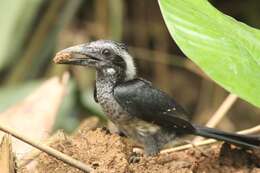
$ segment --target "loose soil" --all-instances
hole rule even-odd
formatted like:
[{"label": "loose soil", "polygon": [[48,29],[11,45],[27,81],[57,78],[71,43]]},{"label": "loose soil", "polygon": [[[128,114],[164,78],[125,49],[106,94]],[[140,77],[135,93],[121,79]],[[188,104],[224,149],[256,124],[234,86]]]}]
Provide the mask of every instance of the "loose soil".
[{"label": "loose soil", "polygon": [[[227,144],[218,144],[196,148],[192,148],[187,150],[165,154],[161,154],[153,157],[142,156],[139,163],[127,163],[132,152],[132,145],[123,137],[121,137],[116,134],[110,134],[100,128],[93,130],[89,130],[89,127],[83,126],[73,135],[55,142],[52,147],[85,163],[92,166],[97,173],[153,173],[157,172],[166,173],[189,173],[193,172],[228,173],[232,172],[247,173],[260,173],[260,154],[255,151],[247,151],[232,147]],[[82,172],[42,152],[34,161],[35,165],[33,169],[18,169],[18,173],[30,173],[34,172],[41,173],[78,173]]]}]

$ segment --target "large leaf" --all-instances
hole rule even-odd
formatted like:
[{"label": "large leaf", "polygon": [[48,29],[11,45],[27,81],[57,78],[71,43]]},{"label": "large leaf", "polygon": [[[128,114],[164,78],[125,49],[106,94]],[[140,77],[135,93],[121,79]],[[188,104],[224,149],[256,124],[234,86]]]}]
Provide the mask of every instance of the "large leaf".
[{"label": "large leaf", "polygon": [[260,105],[260,31],[238,21],[222,13],[216,9],[206,0],[160,0],[159,2],[162,13],[167,26],[173,38],[184,53],[210,76],[215,81],[229,91],[236,94],[251,103],[259,107]]}]

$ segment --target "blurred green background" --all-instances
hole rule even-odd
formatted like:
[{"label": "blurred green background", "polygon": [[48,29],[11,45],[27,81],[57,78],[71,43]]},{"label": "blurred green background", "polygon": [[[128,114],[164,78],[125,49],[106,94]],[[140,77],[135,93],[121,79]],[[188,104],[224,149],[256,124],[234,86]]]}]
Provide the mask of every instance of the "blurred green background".
[{"label": "blurred green background", "polygon": [[[199,123],[205,123],[224,100],[228,93],[208,78],[202,71],[183,55],[172,39],[166,27],[156,0],[80,0],[14,0],[10,1],[2,1],[0,8],[0,32],[1,36],[0,43],[0,113],[31,93],[44,80],[55,75],[60,75],[65,71],[70,71],[73,76],[69,83],[69,91],[61,106],[55,128],[63,128],[70,132],[77,127],[81,120],[91,115],[96,115],[103,117],[100,107],[94,103],[92,91],[95,77],[95,71],[79,67],[56,65],[52,63],[52,58],[57,51],[66,47],[98,39],[111,39],[128,44],[131,53],[136,59],[140,76],[152,81],[156,85],[173,96],[190,114],[190,118]],[[242,0],[216,0],[210,2],[222,12],[254,27],[260,28],[260,0],[254,0],[246,1]],[[219,124],[219,128],[230,130],[237,130],[247,128],[260,123],[260,110],[244,101],[239,99],[231,109],[223,121]]]}]

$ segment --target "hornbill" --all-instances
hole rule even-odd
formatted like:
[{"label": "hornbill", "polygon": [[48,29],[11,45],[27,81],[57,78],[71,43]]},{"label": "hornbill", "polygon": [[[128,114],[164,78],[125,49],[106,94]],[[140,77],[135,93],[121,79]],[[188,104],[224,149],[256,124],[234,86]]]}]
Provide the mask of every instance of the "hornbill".
[{"label": "hornbill", "polygon": [[144,150],[147,155],[155,155],[167,144],[185,135],[196,135],[219,140],[242,147],[249,149],[260,148],[260,136],[243,135],[221,131],[214,128],[203,127],[192,123],[186,117],[187,114],[181,106],[172,98],[164,92],[156,88],[148,81],[138,77],[135,64],[133,58],[129,53],[125,44],[109,40],[100,40],[78,45],[63,50],[57,53],[54,59],[54,63],[78,65],[96,68],[96,79],[94,95],[96,102],[100,104],[107,116],[118,128],[125,135],[133,139],[144,147]]}]

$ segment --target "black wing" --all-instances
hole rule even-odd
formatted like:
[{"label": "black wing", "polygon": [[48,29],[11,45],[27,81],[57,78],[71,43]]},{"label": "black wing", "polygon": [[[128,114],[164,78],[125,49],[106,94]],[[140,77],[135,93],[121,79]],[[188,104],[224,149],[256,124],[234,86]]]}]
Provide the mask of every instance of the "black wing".
[{"label": "black wing", "polygon": [[123,109],[127,111],[131,115],[152,123],[157,124],[166,128],[166,129],[173,130],[181,132],[190,133],[194,132],[195,130],[191,123],[186,119],[186,113],[181,106],[180,106],[171,98],[165,93],[160,90],[155,88],[148,82],[144,80],[140,79],[133,79],[135,80],[128,81],[122,84],[117,85],[114,89],[114,96]]}]

